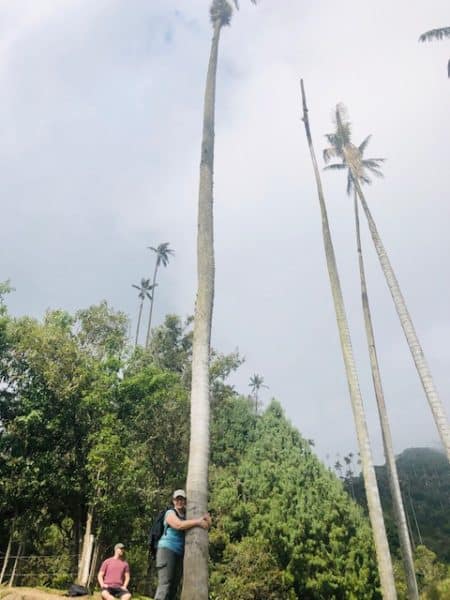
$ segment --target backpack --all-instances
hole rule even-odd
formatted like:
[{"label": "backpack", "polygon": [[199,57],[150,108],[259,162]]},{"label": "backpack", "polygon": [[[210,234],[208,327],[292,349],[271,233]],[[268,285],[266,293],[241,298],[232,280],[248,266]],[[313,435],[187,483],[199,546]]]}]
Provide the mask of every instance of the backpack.
[{"label": "backpack", "polygon": [[68,591],[66,596],[73,597],[89,595],[89,591],[86,587],[75,584],[71,584]]},{"label": "backpack", "polygon": [[158,543],[160,539],[165,532],[164,522],[164,518],[167,511],[174,508],[172,507],[167,507],[158,513],[154,520],[149,533],[149,537],[148,541],[150,554],[155,560],[157,549]]}]

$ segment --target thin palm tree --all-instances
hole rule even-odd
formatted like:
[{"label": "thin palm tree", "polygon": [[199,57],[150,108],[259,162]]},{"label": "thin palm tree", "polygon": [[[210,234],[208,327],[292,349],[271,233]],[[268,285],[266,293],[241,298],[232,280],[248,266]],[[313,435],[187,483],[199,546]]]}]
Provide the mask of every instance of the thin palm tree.
[{"label": "thin palm tree", "polygon": [[322,229],[326,259],[341,345],[349,390],[362,466],[363,475],[369,513],[374,539],[383,598],[387,600],[392,600],[397,598],[391,559],[373,462],[369,436],[362,397],[361,395],[348,324],[334,250],[320,174],[313,146],[303,81],[301,83],[303,110],[303,120],[315,176],[322,221]]},{"label": "thin palm tree", "polygon": [[156,285],[150,284],[150,279],[141,278],[141,282],[140,285],[132,284],[132,287],[139,291],[138,297],[140,301],[139,304],[138,318],[137,323],[135,341],[135,348],[138,343],[139,333],[144,302],[146,298],[152,301],[153,296],[152,291]]},{"label": "thin palm tree", "polygon": [[422,348],[409,313],[398,282],[361,188],[361,181],[359,175],[361,168],[361,158],[359,149],[351,141],[351,129],[349,121],[345,116],[345,108],[338,104],[335,115],[336,121],[336,131],[328,140],[331,145],[329,150],[328,159],[334,156],[340,159],[349,169],[356,194],[367,217],[369,228],[387,284],[389,288],[406,338],[437,427],[440,436],[449,461],[450,461],[450,432],[447,417],[443,406],[436,389]]},{"label": "thin palm tree", "polygon": [[258,374],[254,374],[250,379],[249,385],[251,388],[252,393],[255,404],[255,411],[258,415],[258,407],[259,393],[262,388],[268,389],[268,386],[264,384],[264,378]]},{"label": "thin palm tree", "polygon": [[[342,161],[328,165],[325,169],[345,169],[347,173],[347,192],[350,196],[353,190],[357,250],[359,266],[362,303],[372,376],[380,421],[389,483],[407,582],[409,600],[418,600],[419,596],[415,574],[414,560],[400,487],[390,427],[384,398],[369,301],[361,241],[357,194],[353,182],[353,175],[346,163]],[[384,159],[380,158],[364,159],[364,152],[371,138],[369,135],[358,147],[359,157],[357,164],[357,176],[361,185],[372,183],[368,171],[381,178],[380,166]],[[333,133],[325,136],[331,146],[323,151],[324,159],[327,163],[331,156],[336,156],[337,151],[342,145],[341,132],[337,130]],[[350,143],[351,136],[350,129],[350,123],[341,119],[342,128],[346,143]]]},{"label": "thin palm tree", "polygon": [[169,242],[159,244],[157,247],[148,247],[146,248],[156,253],[156,257],[155,264],[152,283],[152,288],[153,292],[150,304],[149,316],[146,339],[146,348],[149,348],[151,329],[152,315],[153,311],[154,297],[154,291],[156,287],[156,280],[158,271],[160,266],[167,267],[169,261],[169,257],[175,254],[174,250],[169,248]]},{"label": "thin palm tree", "polygon": [[[450,27],[441,27],[443,28],[438,28],[430,30],[422,34],[419,38],[419,42],[424,42],[437,40],[441,40],[445,38],[450,38]],[[450,77],[450,59],[447,66],[448,72],[448,77]]]},{"label": "thin palm tree", "polygon": [[[208,491],[209,429],[209,375],[210,345],[214,292],[213,192],[214,148],[215,99],[219,41],[222,28],[230,24],[232,15],[232,6],[225,0],[213,0],[210,9],[210,14],[213,31],[205,90],[199,185],[197,250],[197,273],[198,283],[194,322],[192,362],[190,441],[187,482],[188,515],[198,517],[206,511]],[[186,535],[182,600],[208,600],[208,536],[206,531],[200,528],[192,528]],[[233,2],[238,9],[237,0]]]}]

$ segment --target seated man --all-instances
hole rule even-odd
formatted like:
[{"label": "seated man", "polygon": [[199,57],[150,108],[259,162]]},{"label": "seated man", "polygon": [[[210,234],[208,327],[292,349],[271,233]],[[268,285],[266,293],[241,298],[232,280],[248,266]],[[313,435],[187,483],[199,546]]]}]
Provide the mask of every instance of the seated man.
[{"label": "seated man", "polygon": [[123,558],[125,550],[124,544],[118,542],[114,547],[114,555],[103,562],[98,573],[98,581],[102,590],[101,595],[104,600],[113,600],[116,598],[123,600],[130,600],[132,594],[127,590],[130,579],[129,565]]}]

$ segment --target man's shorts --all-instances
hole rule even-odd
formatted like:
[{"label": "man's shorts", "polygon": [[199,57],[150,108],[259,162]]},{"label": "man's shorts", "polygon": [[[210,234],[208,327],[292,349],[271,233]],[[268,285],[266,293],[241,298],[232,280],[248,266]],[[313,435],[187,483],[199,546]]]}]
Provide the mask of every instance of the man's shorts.
[{"label": "man's shorts", "polygon": [[121,588],[113,587],[106,587],[102,588],[102,591],[107,591],[113,596],[116,598],[120,598],[124,595],[129,593],[129,591]]}]

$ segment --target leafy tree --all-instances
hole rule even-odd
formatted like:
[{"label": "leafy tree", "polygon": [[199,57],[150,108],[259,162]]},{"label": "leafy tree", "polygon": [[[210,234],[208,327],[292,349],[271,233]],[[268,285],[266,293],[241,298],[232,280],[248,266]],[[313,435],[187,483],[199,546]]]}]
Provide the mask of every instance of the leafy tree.
[{"label": "leafy tree", "polygon": [[[426,32],[422,34],[419,38],[419,42],[423,42],[435,40],[441,40],[450,37],[450,27],[443,27],[441,28],[433,29]],[[447,66],[448,70],[448,77],[450,77],[450,59]]]},{"label": "leafy tree", "polygon": [[354,188],[368,220],[369,228],[379,259],[384,274],[389,288],[414,361],[428,401],[434,417],[437,428],[448,457],[450,461],[450,430],[444,408],[435,388],[426,359],[415,330],[399,285],[362,190],[361,183],[361,173],[364,177],[365,166],[361,163],[361,152],[351,141],[351,129],[349,120],[342,112],[342,107],[338,105],[335,112],[336,120],[336,131],[329,140],[332,144],[331,154],[341,160],[349,170]]},{"label": "leafy tree", "polygon": [[159,244],[157,247],[148,247],[151,251],[155,252],[156,256],[155,264],[152,283],[151,289],[153,290],[150,304],[150,308],[147,332],[146,339],[146,348],[148,348],[150,343],[151,326],[152,318],[155,289],[157,285],[156,281],[158,270],[161,265],[167,267],[169,261],[169,257],[174,254],[174,250],[169,248],[169,242]]},{"label": "leafy tree", "polygon": [[126,315],[120,311],[114,311],[105,300],[98,305],[93,305],[89,308],[80,310],[76,312],[74,325],[81,348],[85,351],[89,353],[95,358],[102,360],[106,360],[112,358],[121,358],[126,350],[127,339],[128,319]]},{"label": "leafy tree", "polygon": [[341,485],[313,455],[309,445],[287,421],[279,404],[274,401],[257,421],[255,433],[235,468],[213,468],[211,505],[215,519],[215,526],[211,534],[211,556],[213,563],[211,582],[212,593],[219,597],[244,599],[287,598],[331,599],[358,598],[380,598],[373,550],[368,527],[356,506],[350,502]]},{"label": "leafy tree", "polygon": [[[0,393],[0,418],[3,428],[0,439],[1,470],[7,472],[8,476],[2,483],[3,491],[20,515],[33,515],[29,522],[47,521],[60,522],[68,513],[74,518],[74,527],[78,528],[80,521],[80,507],[85,484],[82,472],[85,461],[85,450],[83,442],[90,417],[82,406],[82,397],[89,384],[90,376],[89,362],[83,356],[70,330],[70,319],[65,313],[48,313],[42,325],[28,318],[11,321],[8,328],[8,345],[0,363],[2,385]],[[46,508],[46,514],[39,513],[42,506]]]},{"label": "leafy tree", "polygon": [[[356,177],[361,187],[364,183],[371,184],[368,172],[381,176],[380,166],[384,159],[378,158],[364,158],[364,152],[372,136],[368,136],[353,152],[359,156],[354,160],[355,168],[352,172],[345,161],[328,165],[325,169],[347,169],[347,194],[354,192],[354,207],[357,249],[360,276],[361,294],[367,341],[374,387],[383,439],[384,452],[388,469],[390,487],[395,509],[396,521],[400,537],[402,553],[408,586],[409,598],[413,600],[418,600],[419,596],[415,575],[413,554],[405,515],[396,466],[391,432],[385,403],[379,366],[369,301],[361,241],[357,194],[352,177]],[[323,151],[324,160],[327,164],[332,156],[343,157],[342,147],[351,144],[351,130],[349,121],[343,119],[343,107],[339,104],[336,108],[336,131],[326,135],[327,140],[331,145]]]},{"label": "leafy tree", "polygon": [[326,258],[342,350],[349,389],[364,477],[364,481],[368,502],[370,518],[377,556],[381,583],[384,598],[396,598],[396,592],[392,565],[386,533],[381,504],[375,475],[369,437],[362,398],[359,385],[341,287],[331,235],[320,175],[313,146],[303,81],[301,83],[303,106],[303,118],[305,130],[314,170],[322,219],[322,229]]},{"label": "leafy tree", "polygon": [[[219,41],[222,28],[230,23],[233,10],[227,0],[213,0],[210,10],[213,33],[207,76],[204,106],[199,189],[197,251],[198,284],[194,324],[191,397],[191,424],[188,474],[187,483],[188,506],[187,510],[190,517],[204,513],[207,506],[208,484],[209,428],[209,374],[210,344],[214,290],[213,198],[214,142],[215,94]],[[187,532],[182,599],[187,600],[206,600],[208,596],[208,533],[200,528],[193,528]]]},{"label": "leafy tree", "polygon": [[165,370],[169,370],[180,374],[185,382],[190,381],[191,362],[192,350],[192,333],[191,326],[193,318],[189,317],[183,322],[179,316],[171,314],[166,315],[164,323],[160,326],[154,329],[149,348],[149,353],[154,364]]}]

